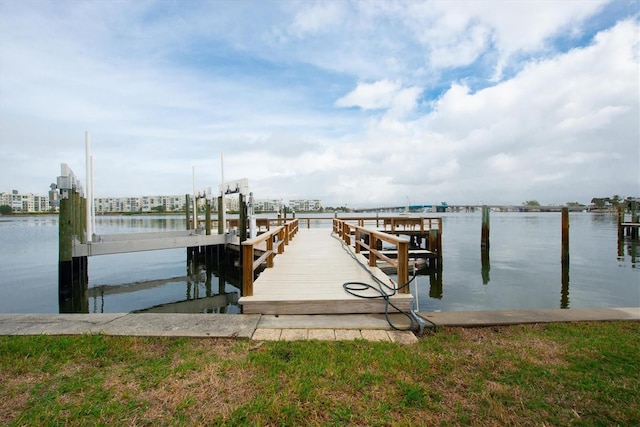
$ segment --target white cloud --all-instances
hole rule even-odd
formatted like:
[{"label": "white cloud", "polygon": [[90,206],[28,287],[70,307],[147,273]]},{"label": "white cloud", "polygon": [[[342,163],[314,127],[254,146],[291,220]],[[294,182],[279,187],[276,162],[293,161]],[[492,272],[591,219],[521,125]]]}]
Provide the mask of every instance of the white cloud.
[{"label": "white cloud", "polygon": [[[639,100],[638,15],[626,20],[617,8],[598,2],[321,2],[310,3],[196,2],[192,10],[164,2],[111,2],[57,3],[3,2],[0,6],[0,188],[39,192],[55,179],[61,162],[68,162],[82,176],[84,130],[92,132],[98,194],[183,193],[191,189],[191,166],[196,164],[198,180],[217,186],[220,151],[225,151],[226,176],[249,178],[257,197],[322,197],[326,204],[404,204],[408,194],[413,202],[519,202],[535,198],[544,203],[590,200],[592,196],[639,192]],[[589,44],[580,39],[597,25],[604,26]],[[600,14],[617,13],[615,25],[598,24],[611,18]],[[564,51],[553,48],[560,38]]]},{"label": "white cloud", "polygon": [[371,109],[385,109],[389,108],[395,96],[401,88],[400,84],[385,79],[372,83],[359,83],[355,89],[336,101],[335,104],[338,107],[358,107],[366,110]]},{"label": "white cloud", "polygon": [[325,31],[330,28],[338,28],[342,24],[345,11],[345,3],[334,1],[325,1],[313,3],[303,3],[303,9],[296,14],[293,20],[293,28],[295,33],[302,36],[308,33],[317,33],[321,31]]}]

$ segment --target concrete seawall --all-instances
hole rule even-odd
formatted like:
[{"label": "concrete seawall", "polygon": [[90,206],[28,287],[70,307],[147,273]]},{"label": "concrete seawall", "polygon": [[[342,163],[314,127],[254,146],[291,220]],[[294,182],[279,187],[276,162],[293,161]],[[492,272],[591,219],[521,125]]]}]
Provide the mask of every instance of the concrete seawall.
[{"label": "concrete seawall", "polygon": [[[393,330],[383,315],[368,314],[328,315],[191,314],[141,314],[118,313],[114,314],[0,314],[0,335],[64,335],[97,334],[128,336],[140,336],[240,338],[259,340],[295,340],[304,339],[337,340],[363,339],[407,343],[416,342],[413,333]],[[505,325],[563,322],[603,321],[640,321],[640,307],[625,308],[557,309],[502,311],[424,312],[419,314],[434,325],[446,327],[477,327]],[[389,317],[399,328],[408,324],[404,316],[394,314]]]}]

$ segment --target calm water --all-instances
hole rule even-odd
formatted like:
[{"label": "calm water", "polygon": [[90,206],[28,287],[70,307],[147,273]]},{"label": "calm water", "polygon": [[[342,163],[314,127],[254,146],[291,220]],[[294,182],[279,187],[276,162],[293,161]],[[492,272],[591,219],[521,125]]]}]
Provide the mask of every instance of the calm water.
[{"label": "calm water", "polygon": [[[640,242],[627,239],[618,243],[615,215],[573,212],[570,216],[570,264],[568,275],[563,276],[560,260],[561,218],[560,213],[491,213],[491,244],[489,264],[481,265],[480,232],[481,213],[443,213],[443,268],[441,274],[419,275],[417,281],[419,307],[421,311],[489,310],[506,309],[609,307],[640,306]],[[235,302],[239,296],[237,281],[227,277],[221,279],[216,272],[207,272],[203,267],[189,268],[185,249],[93,257],[89,259],[89,286],[88,311],[110,313],[151,309],[155,311],[178,312],[240,312]],[[0,313],[59,313],[57,275],[57,245],[58,223],[56,216],[36,217],[0,217]],[[185,228],[184,217],[114,217],[97,217],[97,233],[102,234],[123,232],[181,230]],[[329,226],[319,220],[311,226]]]}]

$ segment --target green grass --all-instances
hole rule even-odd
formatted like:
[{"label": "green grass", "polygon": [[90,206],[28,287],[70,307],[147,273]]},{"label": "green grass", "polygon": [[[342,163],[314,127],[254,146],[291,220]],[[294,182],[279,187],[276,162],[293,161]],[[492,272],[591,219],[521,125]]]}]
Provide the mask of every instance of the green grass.
[{"label": "green grass", "polygon": [[245,340],[113,337],[96,335],[62,337],[42,336],[0,336],[0,425],[411,425],[640,425],[640,322],[601,323],[558,324],[469,329],[447,328],[410,346],[377,342],[266,342],[261,344]]}]

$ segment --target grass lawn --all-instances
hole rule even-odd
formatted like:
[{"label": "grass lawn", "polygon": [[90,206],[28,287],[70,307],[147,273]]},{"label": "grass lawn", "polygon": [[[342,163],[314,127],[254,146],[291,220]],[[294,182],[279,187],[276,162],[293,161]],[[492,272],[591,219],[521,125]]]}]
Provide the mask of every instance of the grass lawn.
[{"label": "grass lawn", "polygon": [[0,336],[0,425],[387,425],[640,425],[640,322],[601,322],[466,329],[450,328],[422,337],[416,345],[361,341],[339,342],[260,342],[226,339],[112,337],[99,335],[71,336]]}]

